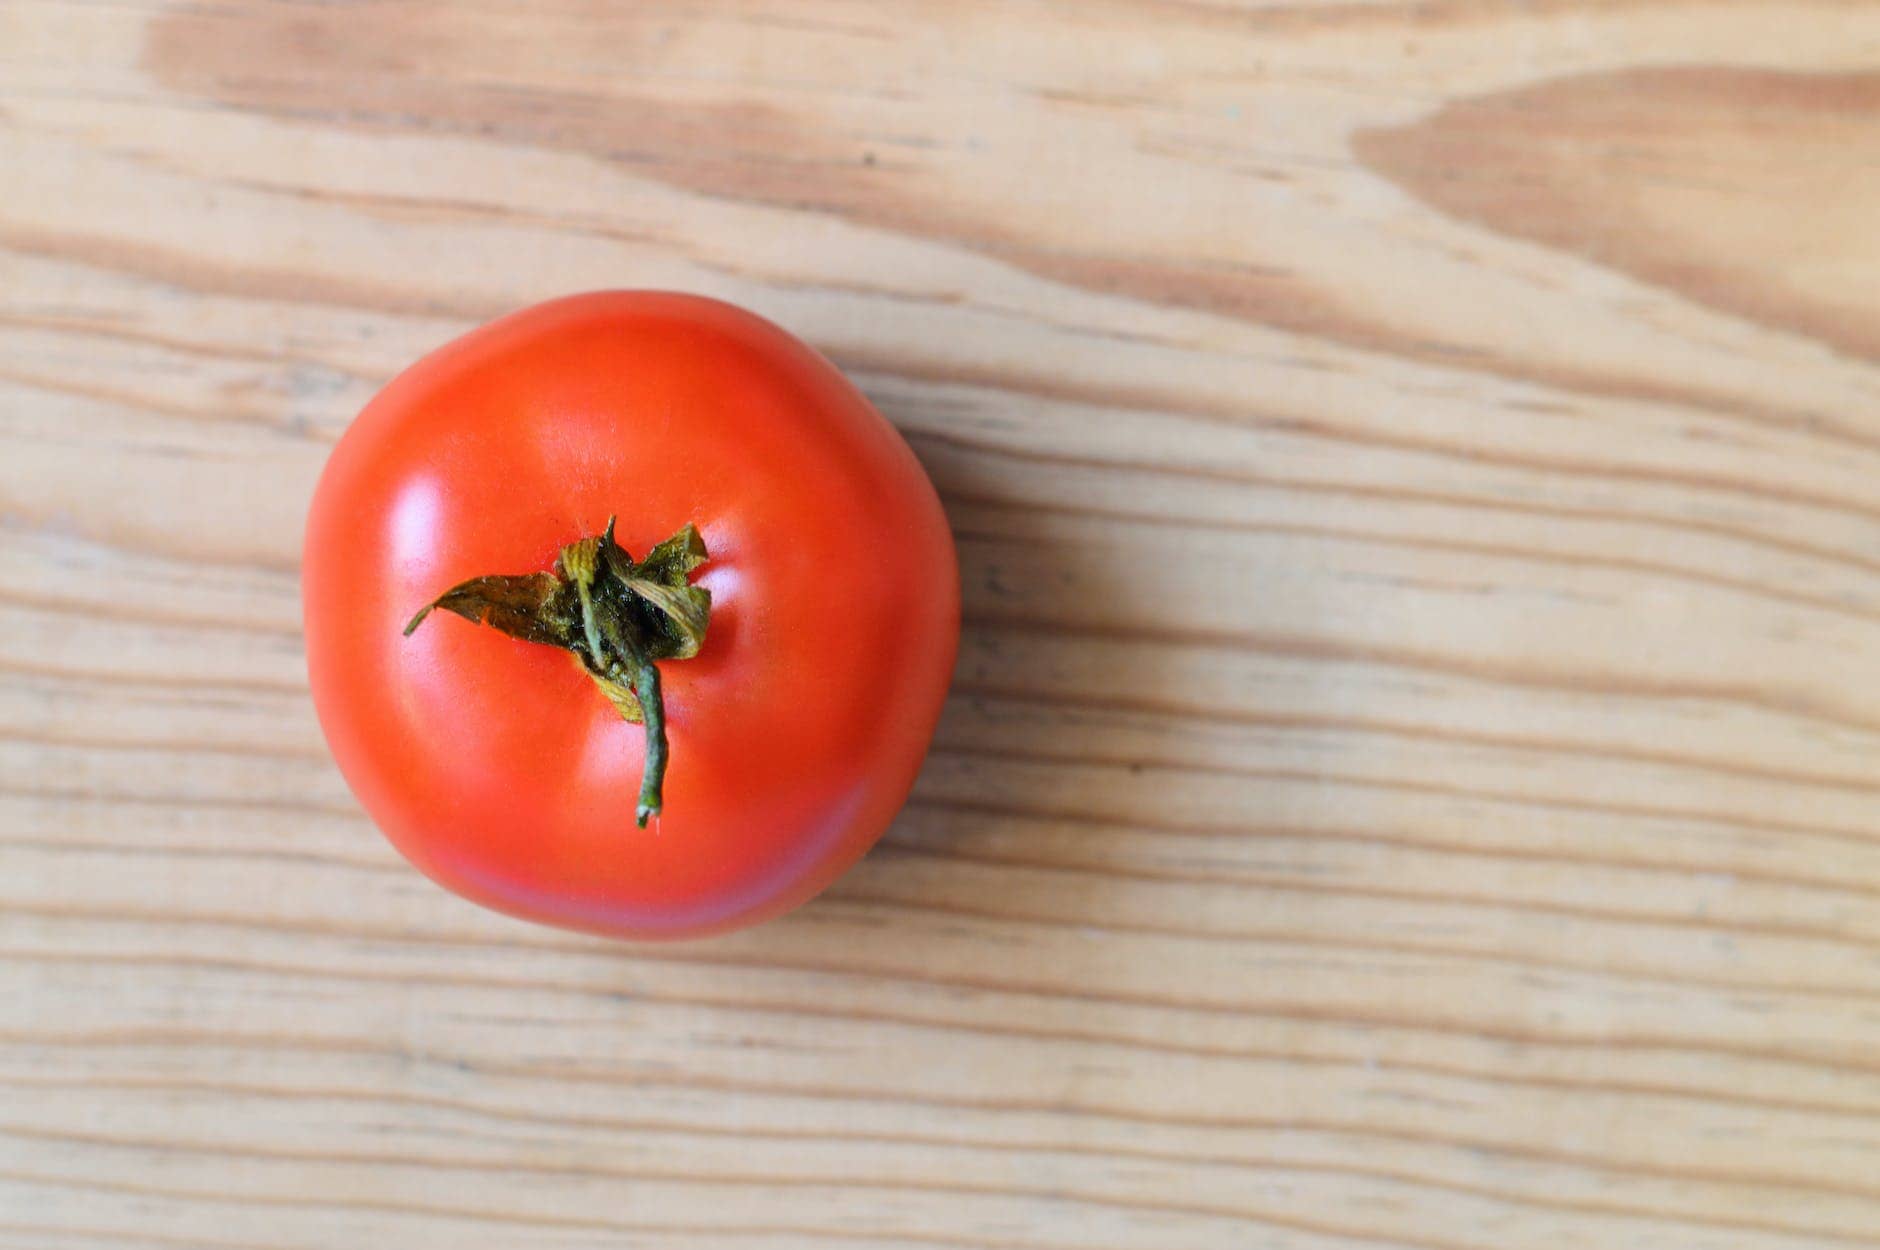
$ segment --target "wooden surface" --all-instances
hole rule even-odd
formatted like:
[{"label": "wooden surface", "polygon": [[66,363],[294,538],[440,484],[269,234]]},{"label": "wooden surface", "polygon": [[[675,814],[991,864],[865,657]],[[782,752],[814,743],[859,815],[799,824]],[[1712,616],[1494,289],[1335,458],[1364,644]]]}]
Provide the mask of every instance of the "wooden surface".
[{"label": "wooden surface", "polygon": [[[1880,1240],[1880,5],[1819,3],[1107,0],[948,4],[4,0],[0,24],[0,1247],[990,1247],[1007,1250],[1869,1247]],[[606,285],[676,286],[745,302],[827,351],[907,434],[945,496],[964,560],[966,626],[956,688],[915,799],[876,853],[814,906],[756,933],[639,950],[487,916],[427,885],[363,820],[324,752],[305,691],[295,573],[303,507],[327,450],[360,405],[404,363],[481,319],[549,295]]]}]

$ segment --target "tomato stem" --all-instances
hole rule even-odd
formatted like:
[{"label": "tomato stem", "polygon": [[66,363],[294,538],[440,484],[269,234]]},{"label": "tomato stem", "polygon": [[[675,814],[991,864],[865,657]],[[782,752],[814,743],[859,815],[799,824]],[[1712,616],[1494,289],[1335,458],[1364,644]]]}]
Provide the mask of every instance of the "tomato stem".
[{"label": "tomato stem", "polygon": [[525,641],[562,648],[576,657],[599,689],[626,721],[644,724],[645,757],[635,822],[642,827],[663,808],[663,784],[669,761],[669,745],[658,660],[692,658],[704,643],[711,602],[709,590],[688,584],[688,575],[708,558],[698,530],[690,524],[636,562],[615,542],[612,518],[603,532],[562,547],[553,572],[480,577],[458,584],[421,609],[404,629],[408,637],[438,607]]},{"label": "tomato stem", "polygon": [[663,783],[668,761],[669,750],[659,672],[655,664],[648,660],[640,666],[633,683],[633,689],[642,711],[645,740],[645,756],[640,793],[636,812],[637,824],[644,828],[649,817],[660,812],[663,805]]}]

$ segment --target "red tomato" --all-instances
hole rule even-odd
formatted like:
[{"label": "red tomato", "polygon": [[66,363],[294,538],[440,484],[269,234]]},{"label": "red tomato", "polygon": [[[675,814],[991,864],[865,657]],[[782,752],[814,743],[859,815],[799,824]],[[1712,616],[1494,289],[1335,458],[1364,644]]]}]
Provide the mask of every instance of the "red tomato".
[{"label": "red tomato", "polygon": [[[488,324],[417,362],[372,400],[334,450],[311,503],[302,587],[312,693],[328,742],[351,788],[398,849],[430,877],[466,897],[516,916],[589,931],[644,937],[708,933],[754,923],[808,900],[869,848],[904,802],[933,733],[956,655],[959,599],[955,550],[935,491],[902,438],[828,361],[771,323],[721,302],[670,293],[607,292],[552,301]],[[407,638],[405,622],[448,588],[475,576],[548,571],[565,545],[600,532],[616,516],[619,545],[637,558],[691,522],[710,553],[692,579],[711,593],[709,628],[697,656],[658,663],[671,748],[662,813],[643,829],[634,822],[647,736],[612,707],[575,657],[441,612]]]}]

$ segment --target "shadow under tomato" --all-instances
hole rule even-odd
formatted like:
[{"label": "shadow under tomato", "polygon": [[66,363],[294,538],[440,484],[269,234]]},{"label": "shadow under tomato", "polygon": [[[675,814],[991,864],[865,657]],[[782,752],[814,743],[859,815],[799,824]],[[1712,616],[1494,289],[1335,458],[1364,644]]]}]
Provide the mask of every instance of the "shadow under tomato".
[{"label": "shadow under tomato", "polygon": [[[1115,525],[1097,511],[1051,501],[1028,462],[940,430],[956,415],[935,409],[931,391],[862,376],[865,392],[907,439],[939,491],[955,536],[961,565],[962,633],[954,682],[932,747],[909,801],[876,848],[819,898],[746,940],[771,952],[801,943],[818,954],[875,968],[880,944],[856,940],[859,930],[892,930],[893,966],[922,972],[1008,963],[1018,946],[1050,961],[1052,979],[1079,977],[1075,962],[1088,958],[1099,981],[1104,943],[1091,940],[1104,924],[1131,910],[1129,894],[1142,884],[1125,862],[1153,831],[1156,721],[1128,693],[1179,687],[1183,661],[1153,637],[1153,607],[1131,598],[1129,559],[1152,558],[1137,527],[1137,550],[1118,554]],[[1008,419],[1023,420],[1020,397]]]}]

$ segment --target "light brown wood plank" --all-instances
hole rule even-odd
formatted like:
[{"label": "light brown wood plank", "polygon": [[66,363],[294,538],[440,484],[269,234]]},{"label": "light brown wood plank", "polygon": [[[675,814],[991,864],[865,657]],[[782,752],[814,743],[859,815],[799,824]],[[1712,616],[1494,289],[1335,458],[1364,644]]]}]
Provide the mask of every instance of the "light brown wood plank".
[{"label": "light brown wood plank", "polygon": [[[12,0],[0,16],[0,734],[0,1246],[53,1250],[360,1246],[1394,1250],[1814,1250],[1880,1238],[1880,476],[1880,9],[1828,0],[1097,2],[294,3]],[[297,580],[302,513],[323,459],[359,407],[400,367],[486,316],[596,285],[677,286],[746,303],[829,353],[904,432],[938,484],[960,545],[966,621],[956,685],[914,797],[879,849],[814,905],[752,934],[643,950],[516,925],[444,895],[403,864],[363,817],[329,761],[306,695]]]}]

